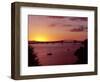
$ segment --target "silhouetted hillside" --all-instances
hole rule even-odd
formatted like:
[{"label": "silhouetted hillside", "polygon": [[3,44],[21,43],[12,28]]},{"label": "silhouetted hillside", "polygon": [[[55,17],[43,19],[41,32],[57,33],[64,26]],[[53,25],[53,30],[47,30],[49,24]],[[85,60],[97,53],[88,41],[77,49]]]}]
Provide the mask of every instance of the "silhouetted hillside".
[{"label": "silhouetted hillside", "polygon": [[73,41],[61,40],[59,41],[43,41],[45,42],[39,41],[28,41],[29,44],[33,44],[40,43],[81,43],[83,41],[71,40]]},{"label": "silhouetted hillside", "polygon": [[33,47],[29,45],[28,48],[28,66],[39,66],[39,64],[40,66],[39,61],[36,54],[35,55]]},{"label": "silhouetted hillside", "polygon": [[78,49],[77,50],[75,53],[75,54],[78,58],[78,62],[77,60],[76,64],[87,64],[88,62],[88,40],[85,40],[82,42],[83,46],[84,47],[81,47]]}]

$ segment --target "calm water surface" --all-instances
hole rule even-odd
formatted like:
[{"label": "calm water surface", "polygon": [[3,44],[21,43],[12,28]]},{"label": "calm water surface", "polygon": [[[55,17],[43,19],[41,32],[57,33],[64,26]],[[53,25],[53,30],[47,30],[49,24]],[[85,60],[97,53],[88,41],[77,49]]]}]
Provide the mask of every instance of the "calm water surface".
[{"label": "calm water surface", "polygon": [[40,43],[38,44],[29,44],[34,48],[34,52],[38,55],[37,56],[41,65],[61,65],[74,64],[78,59],[74,54],[77,49],[82,46],[81,43],[42,43],[44,44]]}]

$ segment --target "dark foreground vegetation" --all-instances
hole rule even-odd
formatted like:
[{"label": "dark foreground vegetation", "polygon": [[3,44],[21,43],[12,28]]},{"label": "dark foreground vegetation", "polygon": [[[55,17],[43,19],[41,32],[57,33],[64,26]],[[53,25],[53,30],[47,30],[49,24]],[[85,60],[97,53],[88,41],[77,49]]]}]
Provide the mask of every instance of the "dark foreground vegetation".
[{"label": "dark foreground vegetation", "polygon": [[88,62],[88,41],[86,40],[85,39],[82,43],[83,46],[78,49],[77,50],[75,53],[75,54],[78,58],[78,62],[77,60],[76,64],[87,64]]}]

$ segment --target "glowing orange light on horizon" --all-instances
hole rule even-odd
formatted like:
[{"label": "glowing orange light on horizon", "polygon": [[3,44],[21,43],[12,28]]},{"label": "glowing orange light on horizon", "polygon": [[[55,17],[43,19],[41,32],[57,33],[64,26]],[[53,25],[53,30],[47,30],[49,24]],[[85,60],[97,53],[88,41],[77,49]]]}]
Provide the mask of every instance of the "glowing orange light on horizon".
[{"label": "glowing orange light on horizon", "polygon": [[32,40],[36,41],[45,42],[49,40],[45,37],[43,36],[37,36]]}]

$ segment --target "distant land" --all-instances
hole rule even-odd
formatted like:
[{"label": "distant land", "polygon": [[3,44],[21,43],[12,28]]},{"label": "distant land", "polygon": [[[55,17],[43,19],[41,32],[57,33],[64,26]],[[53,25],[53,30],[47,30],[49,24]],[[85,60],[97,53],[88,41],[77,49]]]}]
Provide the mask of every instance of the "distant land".
[{"label": "distant land", "polygon": [[28,41],[29,44],[33,44],[40,43],[82,43],[83,41],[74,40],[70,41],[65,40],[61,40],[59,41],[43,41],[45,42],[41,41]]}]

